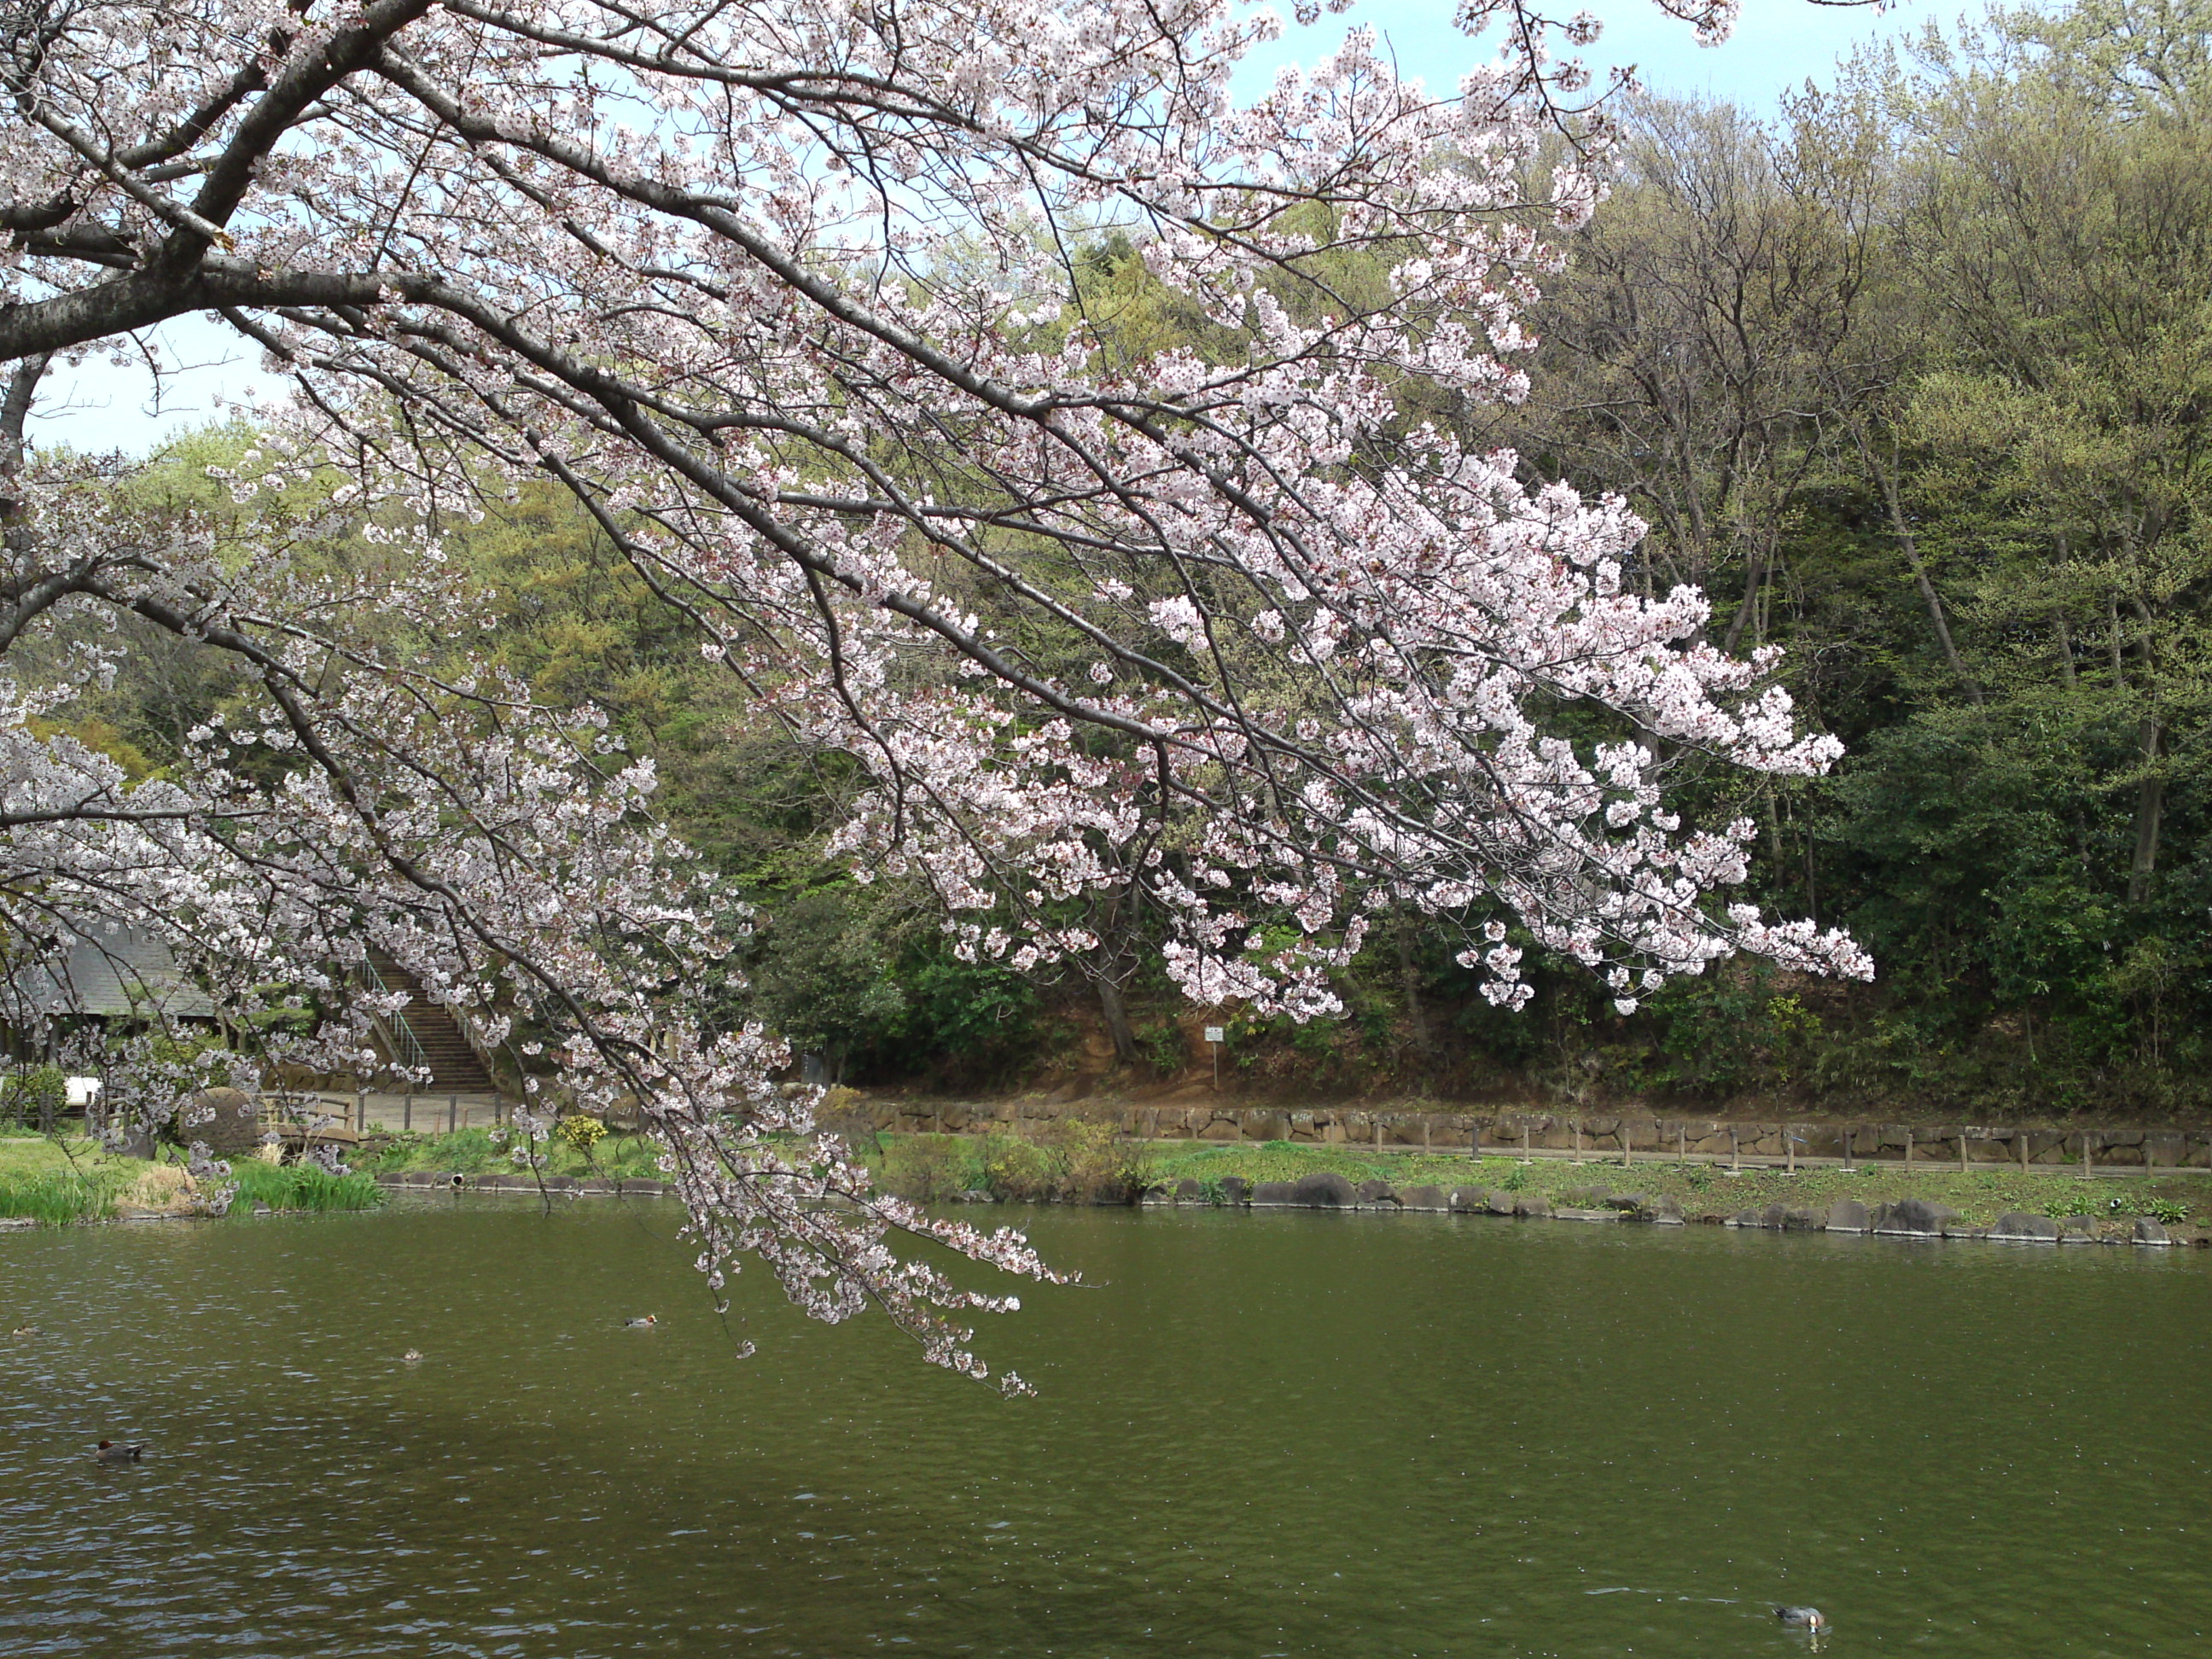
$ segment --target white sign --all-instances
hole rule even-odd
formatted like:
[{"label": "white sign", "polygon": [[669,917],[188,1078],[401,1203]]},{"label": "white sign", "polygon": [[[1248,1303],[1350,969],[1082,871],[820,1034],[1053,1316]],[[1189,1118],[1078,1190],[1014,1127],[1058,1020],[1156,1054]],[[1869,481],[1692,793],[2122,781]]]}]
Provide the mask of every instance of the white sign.
[{"label": "white sign", "polygon": [[1204,1040],[1209,1043],[1218,1045],[1224,1041],[1224,1028],[1218,1026],[1208,1026],[1204,1029]]}]

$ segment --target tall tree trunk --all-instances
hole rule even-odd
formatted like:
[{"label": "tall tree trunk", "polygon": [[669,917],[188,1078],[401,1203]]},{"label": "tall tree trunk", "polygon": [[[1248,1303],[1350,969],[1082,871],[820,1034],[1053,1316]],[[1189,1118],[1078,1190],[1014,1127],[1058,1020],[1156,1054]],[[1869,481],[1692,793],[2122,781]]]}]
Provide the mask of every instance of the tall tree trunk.
[{"label": "tall tree trunk", "polygon": [[1100,1007],[1114,1047],[1117,1063],[1124,1066],[1133,1064],[1137,1057],[1137,1045],[1127,1017],[1118,983],[1111,978],[1102,976],[1098,981]]},{"label": "tall tree trunk", "polygon": [[1943,659],[1975,707],[1984,707],[1984,696],[1977,678],[1965,667],[1948,627],[1946,611],[1919,556],[1916,538],[1903,509],[1895,467],[1880,459],[1863,426],[1855,419],[1851,423],[1852,434],[1864,465],[1880,485],[1893,537],[1903,552],[1929,617]]},{"label": "tall tree trunk", "polygon": [[1862,439],[1863,453],[1878,476],[1882,489],[1893,533],[1905,558],[1926,610],[1946,664],[1959,680],[1970,702],[1978,708],[1984,706],[1984,695],[1976,678],[1965,667],[1948,625],[1947,614],[1917,551],[1917,539],[1902,509],[1900,495],[1894,471],[1874,459],[1871,449]]},{"label": "tall tree trunk", "polygon": [[2162,812],[2164,776],[2157,766],[2163,727],[2157,720],[2147,716],[2139,722],[2139,744],[2143,764],[2148,769],[2139,784],[2136,815],[2136,838],[2129,888],[2129,901],[2139,903],[2148,897],[2155,867]]},{"label": "tall tree trunk", "polygon": [[1419,992],[1419,978],[1413,949],[1419,919],[1410,914],[1401,916],[1395,933],[1401,986],[1414,1046],[1425,1055],[1431,1050],[1432,1042]]}]

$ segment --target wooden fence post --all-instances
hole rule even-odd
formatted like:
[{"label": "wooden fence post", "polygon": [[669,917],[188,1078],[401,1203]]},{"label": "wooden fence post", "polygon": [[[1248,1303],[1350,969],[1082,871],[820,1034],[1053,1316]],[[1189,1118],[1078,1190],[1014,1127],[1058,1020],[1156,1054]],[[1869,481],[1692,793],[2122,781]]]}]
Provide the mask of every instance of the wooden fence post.
[{"label": "wooden fence post", "polygon": [[2091,1146],[2091,1137],[2089,1132],[2084,1131],[2081,1139],[2082,1166],[2082,1176],[2087,1179],[2092,1174]]},{"label": "wooden fence post", "polygon": [[414,1094],[410,1091],[404,1094],[403,1108],[403,1132],[411,1133],[411,1119]]},{"label": "wooden fence post", "polygon": [[1572,1162],[1578,1166],[1583,1163],[1582,1133],[1579,1117],[1576,1116],[1571,1121]]},{"label": "wooden fence post", "polygon": [[1960,1132],[1960,1170],[1962,1175],[1968,1173],[1968,1139],[1966,1129],[1962,1126]]},{"label": "wooden fence post", "polygon": [[459,1105],[457,1094],[448,1094],[448,1124],[447,1132],[449,1135],[457,1132],[459,1126]]},{"label": "wooden fence post", "polygon": [[1912,1163],[1914,1139],[1912,1129],[1907,1125],[1905,1133],[1904,1154],[1904,1164],[1909,1168]]},{"label": "wooden fence post", "polygon": [[2018,1141],[2021,1169],[2023,1175],[2027,1174],[2030,1167],[2031,1146],[2031,1133],[2024,1128],[2018,1132],[2016,1138]]}]

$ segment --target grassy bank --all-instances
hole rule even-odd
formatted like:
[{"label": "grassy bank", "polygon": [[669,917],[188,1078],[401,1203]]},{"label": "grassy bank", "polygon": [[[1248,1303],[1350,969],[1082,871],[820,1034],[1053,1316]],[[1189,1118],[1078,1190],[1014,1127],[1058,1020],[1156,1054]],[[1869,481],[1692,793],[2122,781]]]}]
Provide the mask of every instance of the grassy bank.
[{"label": "grassy bank", "polygon": [[[1962,1172],[1953,1167],[1876,1164],[1850,1171],[1829,1168],[1784,1170],[1642,1162],[1632,1166],[1540,1159],[1525,1164],[1510,1157],[1385,1152],[1302,1143],[1226,1144],[1120,1142],[1112,1158],[1124,1188],[1170,1188],[1186,1178],[1205,1184],[1234,1176],[1251,1182],[1291,1181],[1317,1171],[1338,1174],[1355,1183],[1378,1179],[1394,1186],[1475,1187],[1543,1195],[1555,1204],[1589,1205],[1607,1193],[1675,1198],[1692,1218],[1722,1218],[1773,1203],[1822,1209],[1839,1198],[1874,1202],[1917,1197],[1948,1206],[1979,1225],[2010,1210],[2041,1215],[2156,1216],[2172,1224],[2212,1224],[2212,1180],[2190,1175],[2083,1178],[2063,1171],[2021,1173],[2008,1165]],[[886,1134],[878,1161],[885,1185],[927,1199],[973,1188],[1009,1199],[1053,1196],[1031,1177],[1006,1180],[1008,1160],[999,1138]]]},{"label": "grassy bank", "polygon": [[[471,1128],[448,1134],[405,1134],[378,1139],[349,1160],[353,1170],[366,1176],[413,1171],[457,1172],[470,1176],[525,1173],[514,1158],[514,1139],[486,1128]],[[586,1148],[556,1137],[538,1146],[544,1176],[606,1180],[663,1180],[658,1164],[659,1147],[643,1136],[608,1133]]]},{"label": "grassy bank", "polygon": [[[186,1215],[199,1212],[199,1195],[175,1153],[155,1162],[109,1157],[92,1139],[0,1136],[0,1218],[28,1218],[47,1225],[64,1225],[138,1213]],[[383,1203],[384,1195],[373,1180],[360,1173],[339,1177],[313,1165],[275,1166],[249,1158],[233,1160],[232,1182],[237,1190],[229,1214],[249,1217],[258,1204],[279,1212],[320,1212],[368,1209]]]}]

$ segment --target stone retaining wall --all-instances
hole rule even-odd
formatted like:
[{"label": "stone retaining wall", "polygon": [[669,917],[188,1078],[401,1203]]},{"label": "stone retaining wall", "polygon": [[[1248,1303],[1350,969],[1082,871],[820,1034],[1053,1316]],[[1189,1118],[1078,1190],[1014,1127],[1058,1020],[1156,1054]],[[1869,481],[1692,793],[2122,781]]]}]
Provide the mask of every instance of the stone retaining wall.
[{"label": "stone retaining wall", "polygon": [[1636,1115],[1375,1110],[1353,1108],[1289,1109],[1219,1104],[1055,1106],[1018,1101],[988,1105],[864,1101],[849,1111],[884,1132],[1035,1134],[1063,1116],[1111,1123],[1127,1134],[1146,1139],[1225,1142],[1284,1141],[1448,1152],[1581,1153],[1594,1162],[1702,1160],[1899,1162],[1972,1167],[2002,1164],[2048,1169],[2082,1166],[2085,1144],[2092,1168],[2212,1169],[2212,1130],[2078,1129],[1749,1121]]}]

